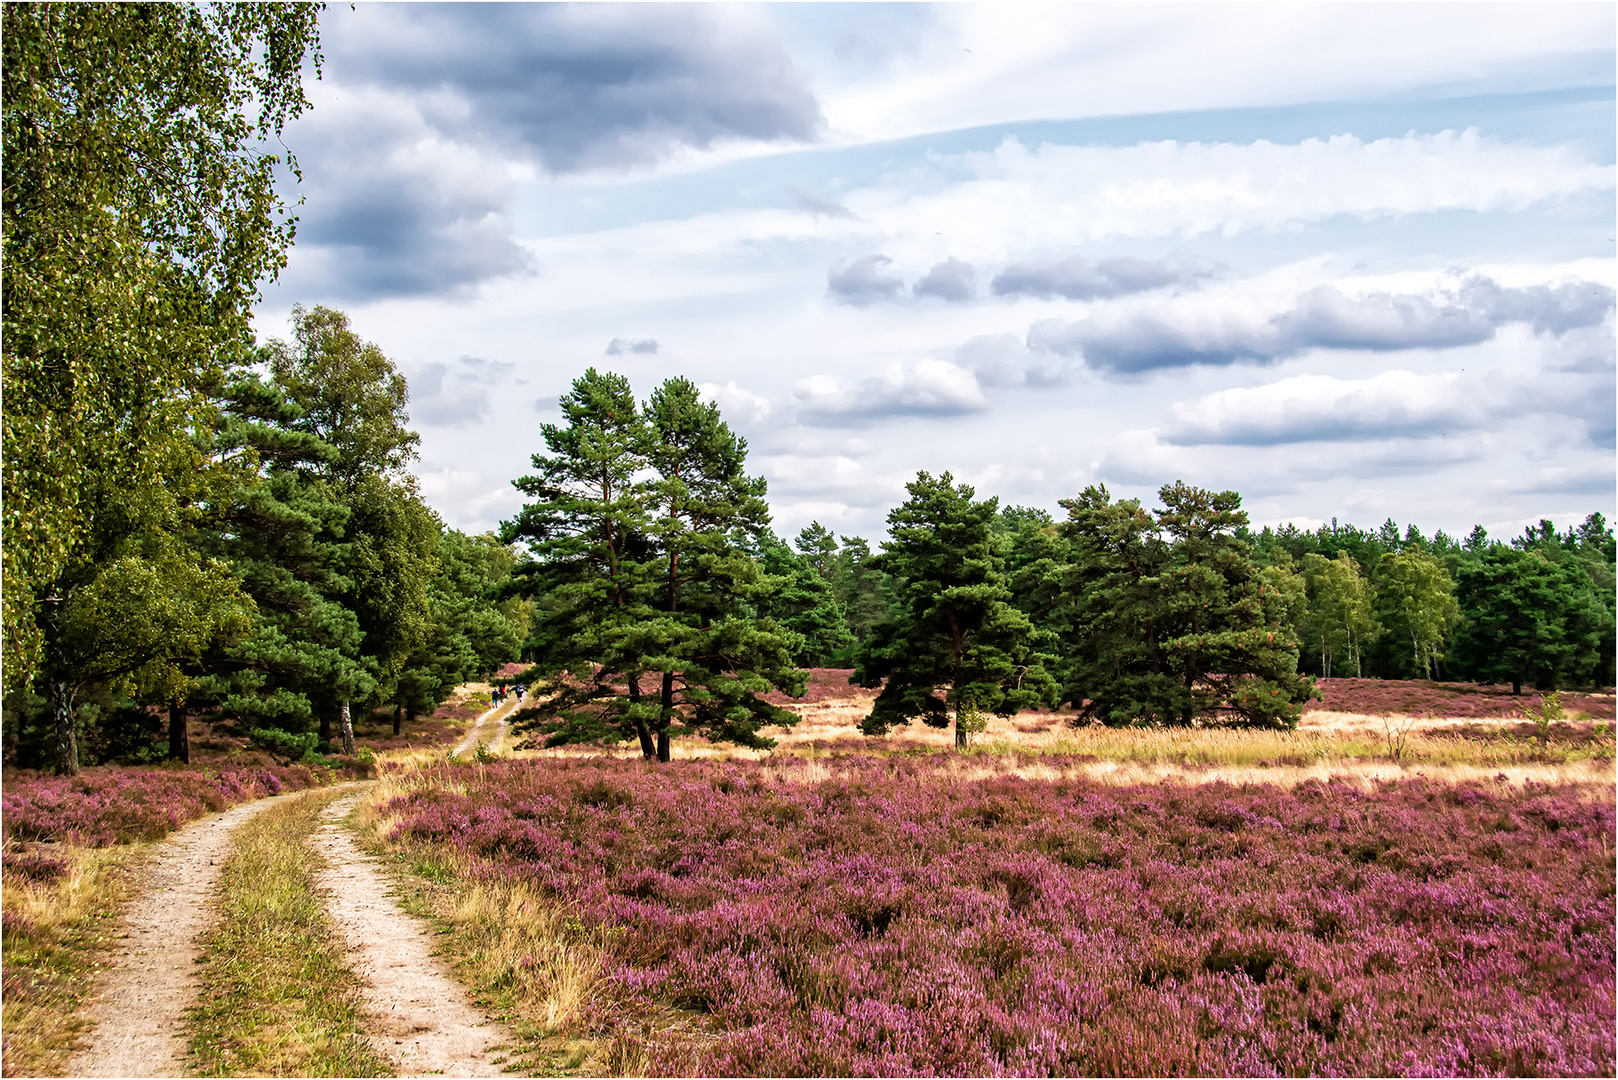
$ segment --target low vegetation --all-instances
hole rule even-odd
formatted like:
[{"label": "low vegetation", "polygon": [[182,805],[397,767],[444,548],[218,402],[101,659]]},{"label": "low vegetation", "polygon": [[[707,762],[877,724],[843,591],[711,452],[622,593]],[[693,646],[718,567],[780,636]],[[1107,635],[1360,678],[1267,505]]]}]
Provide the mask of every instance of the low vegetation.
[{"label": "low vegetation", "polygon": [[131,869],[143,856],[147,845],[132,844],[114,848],[88,848],[62,844],[12,842],[7,845],[3,875],[3,975],[0,980],[0,1027],[3,1031],[3,1073],[6,1077],[63,1075],[77,1038],[88,1025],[77,1014],[106,955],[107,941],[116,931],[118,915],[136,887]]},{"label": "low vegetation", "polygon": [[346,949],[337,935],[311,878],[318,861],[306,845],[323,809],[338,793],[325,791],[271,807],[244,824],[234,838],[232,852],[222,871],[221,924],[204,949],[200,1001],[190,1012],[191,1042],[200,1075],[351,1076],[390,1076],[390,1066],[371,1049],[362,1030],[359,981],[345,963]]},{"label": "low vegetation", "polygon": [[[397,777],[379,811],[400,854],[443,875],[510,891],[600,965],[573,1016],[555,1015],[560,1034],[592,1041],[616,1065],[680,1075],[1333,1073],[1610,1074],[1614,1065],[1614,819],[1610,785],[1306,781],[1287,790],[1270,784],[1134,785],[977,775],[954,755],[685,763],[675,775],[635,761],[565,760],[425,768]],[[547,967],[510,950],[484,981],[530,982],[537,998],[558,991]]]}]

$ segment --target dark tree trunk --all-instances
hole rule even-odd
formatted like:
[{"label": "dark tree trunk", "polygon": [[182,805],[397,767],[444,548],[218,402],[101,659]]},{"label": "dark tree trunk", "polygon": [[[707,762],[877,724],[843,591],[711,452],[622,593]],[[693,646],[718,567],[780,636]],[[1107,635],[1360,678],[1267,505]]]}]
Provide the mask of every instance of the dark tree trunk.
[{"label": "dark tree trunk", "polygon": [[393,735],[398,736],[402,733],[403,713],[403,705],[396,705],[393,714]]},{"label": "dark tree trunk", "polygon": [[[651,732],[644,720],[637,717],[633,721],[638,737],[644,761],[656,760],[657,754],[655,743]],[[639,704],[642,697],[637,674],[631,674],[628,678],[628,690],[631,706]]]},{"label": "dark tree trunk", "polygon": [[183,703],[176,703],[169,706],[169,758],[189,764],[188,713]]},{"label": "dark tree trunk", "polygon": [[1522,682],[1520,678],[1514,677],[1512,680],[1512,692],[1513,696],[1520,696]]},{"label": "dark tree trunk", "polygon": [[74,691],[65,681],[52,680],[49,685],[50,697],[54,723],[54,759],[55,772],[59,775],[77,776],[80,771],[76,734],[76,717],[73,706]]},{"label": "dark tree trunk", "polygon": [[329,743],[331,736],[331,723],[330,716],[326,712],[322,711],[319,722],[319,736],[322,743]]},{"label": "dark tree trunk", "polygon": [[671,738],[666,727],[673,720],[674,698],[674,673],[670,671],[663,673],[660,700],[663,727],[657,732],[657,757],[660,762],[669,762],[671,758]]},{"label": "dark tree trunk", "polygon": [[339,715],[342,740],[342,753],[347,756],[353,756],[355,752],[355,746],[349,704],[345,701],[339,707]]}]

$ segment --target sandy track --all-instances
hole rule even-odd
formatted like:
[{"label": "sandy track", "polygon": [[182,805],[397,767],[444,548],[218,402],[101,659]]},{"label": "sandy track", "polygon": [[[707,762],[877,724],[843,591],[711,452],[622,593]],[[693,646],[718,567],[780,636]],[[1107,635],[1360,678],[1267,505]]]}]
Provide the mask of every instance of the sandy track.
[{"label": "sandy track", "polygon": [[504,703],[487,711],[478,717],[465,737],[454,747],[453,754],[458,757],[475,751],[481,744],[489,753],[498,753],[509,733],[509,718],[519,704],[513,695]]},{"label": "sandy track", "polygon": [[350,963],[363,982],[373,1049],[392,1062],[399,1075],[503,1076],[497,1050],[514,1042],[511,1031],[472,1008],[464,988],[447,973],[443,964],[433,956],[430,930],[402,910],[389,894],[390,883],[370,858],[362,852],[341,822],[358,798],[358,794],[335,802],[323,813],[324,822],[311,841],[329,866],[315,877],[318,886],[329,896],[328,909],[348,947]]},{"label": "sandy track", "polygon": [[197,959],[204,936],[216,920],[215,891],[234,828],[279,800],[266,798],[241,805],[183,827],[159,845],[143,873],[143,890],[127,912],[125,930],[109,958],[112,965],[86,1007],[95,1024],[87,1048],[70,1061],[65,1075],[92,1077],[157,1077],[182,1075],[190,1056],[184,1025],[184,1010],[194,1002],[199,988]]}]

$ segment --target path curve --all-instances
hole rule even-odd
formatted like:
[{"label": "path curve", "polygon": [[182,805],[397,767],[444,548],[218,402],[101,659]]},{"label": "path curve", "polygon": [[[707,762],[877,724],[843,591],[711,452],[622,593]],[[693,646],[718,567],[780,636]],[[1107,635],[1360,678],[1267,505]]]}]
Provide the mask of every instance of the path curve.
[{"label": "path curve", "polygon": [[467,734],[455,747],[452,753],[457,757],[474,751],[481,745],[490,753],[496,753],[501,749],[510,729],[509,719],[520,703],[513,696],[505,702],[492,708],[479,716]]},{"label": "path curve", "polygon": [[489,1019],[470,1005],[466,991],[433,955],[431,930],[402,910],[390,895],[391,884],[372,858],[360,850],[342,822],[360,796],[356,795],[334,801],[323,813],[323,824],[310,841],[328,865],[314,877],[317,885],[328,897],[328,910],[348,947],[350,965],[362,980],[373,1049],[392,1062],[399,1076],[442,1075],[489,1077],[504,1075],[496,1051],[514,1044],[514,1035],[503,1025]]},{"label": "path curve", "polygon": [[127,910],[124,930],[109,957],[111,964],[85,1007],[95,1025],[88,1038],[89,1045],[69,1062],[65,1075],[89,1077],[174,1077],[186,1072],[190,1054],[185,1025],[185,1011],[195,1000],[200,987],[197,960],[204,937],[216,919],[215,892],[233,831],[247,819],[293,795],[258,799],[188,824],[160,843],[142,873],[144,885]]}]

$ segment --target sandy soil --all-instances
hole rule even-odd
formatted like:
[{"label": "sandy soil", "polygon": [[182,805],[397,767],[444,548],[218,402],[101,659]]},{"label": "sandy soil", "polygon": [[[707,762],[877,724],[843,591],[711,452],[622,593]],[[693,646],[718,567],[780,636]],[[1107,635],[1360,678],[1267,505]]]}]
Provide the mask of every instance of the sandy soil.
[{"label": "sandy soil", "polygon": [[478,717],[467,734],[455,747],[453,753],[457,757],[474,752],[481,744],[488,753],[498,753],[503,747],[510,731],[509,718],[520,705],[513,695],[500,705],[487,711]]},{"label": "sandy soil", "polygon": [[90,1077],[158,1077],[182,1075],[190,1055],[184,1032],[184,1012],[198,994],[197,959],[201,944],[215,919],[214,894],[233,829],[278,800],[266,798],[247,803],[188,825],[158,845],[144,872],[144,889],[127,914],[125,927],[109,959],[112,965],[86,1008],[95,1025],[87,1048],[69,1063],[66,1075]]},{"label": "sandy soil", "polygon": [[510,1031],[473,1009],[465,990],[433,955],[430,930],[402,910],[389,894],[390,884],[371,859],[359,849],[342,822],[359,798],[358,794],[334,802],[323,814],[325,822],[310,842],[329,864],[316,878],[318,886],[329,895],[328,909],[350,949],[350,964],[363,981],[374,1050],[394,1063],[398,1075],[501,1076],[503,1059],[498,1051],[514,1042]]}]

